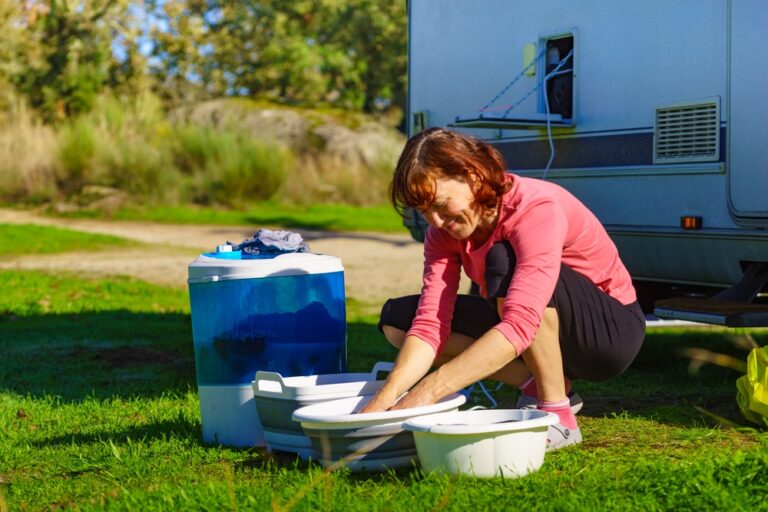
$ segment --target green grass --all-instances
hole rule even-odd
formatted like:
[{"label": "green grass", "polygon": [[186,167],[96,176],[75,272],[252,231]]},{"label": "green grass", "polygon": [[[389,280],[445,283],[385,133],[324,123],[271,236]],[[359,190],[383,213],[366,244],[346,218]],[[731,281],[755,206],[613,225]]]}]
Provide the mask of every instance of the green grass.
[{"label": "green grass", "polygon": [[[407,233],[400,217],[390,205],[359,207],[341,204],[319,204],[308,206],[285,205],[273,202],[264,202],[253,206],[245,211],[226,210],[221,208],[207,208],[190,206],[127,208],[116,211],[108,217],[117,220],[131,220],[185,224],[261,225],[291,228],[336,231],[363,231],[401,233]],[[105,213],[92,211],[84,211],[65,215],[69,217],[103,218]]]},{"label": "green grass", "polygon": [[[636,362],[622,376],[605,383],[574,382],[587,401],[580,419],[585,441],[581,446],[548,454],[542,469],[518,480],[483,480],[426,475],[416,468],[370,474],[330,473],[287,454],[270,455],[263,449],[236,449],[202,444],[187,293],[124,278],[87,280],[77,276],[0,270],[0,474],[0,510],[34,510],[72,508],[87,510],[434,510],[766,510],[765,491],[768,486],[768,436],[747,428],[723,428],[713,424],[696,407],[743,425],[734,402],[736,373],[713,365],[690,374],[686,361],[677,355],[680,348],[694,346],[741,355],[731,341],[743,333],[714,329],[662,329],[651,331]],[[374,316],[362,314],[358,302],[349,301],[348,350],[351,371],[368,371],[375,360],[391,360],[394,355],[378,333]],[[503,407],[511,405],[516,394],[505,388],[497,394]],[[768,342],[766,329],[748,331],[761,344]]]},{"label": "green grass", "polygon": [[0,224],[0,257],[18,256],[32,254],[51,254],[69,251],[93,251],[109,248],[130,247],[138,244],[118,237],[85,233],[66,229],[28,224],[24,225]]}]

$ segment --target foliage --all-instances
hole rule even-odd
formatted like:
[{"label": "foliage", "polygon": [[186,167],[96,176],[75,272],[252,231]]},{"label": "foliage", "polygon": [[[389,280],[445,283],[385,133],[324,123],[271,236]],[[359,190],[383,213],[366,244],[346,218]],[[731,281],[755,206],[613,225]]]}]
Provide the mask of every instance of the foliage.
[{"label": "foliage", "polygon": [[179,175],[171,165],[171,156],[166,147],[172,140],[171,125],[165,120],[159,105],[148,95],[135,97],[128,103],[120,102],[114,97],[104,96],[97,99],[97,108],[86,114],[75,118],[63,124],[59,130],[59,173],[56,186],[65,197],[81,192],[88,184],[115,188],[150,199],[167,199]]},{"label": "foliage", "polygon": [[197,203],[237,206],[271,197],[282,184],[291,166],[291,155],[280,147],[255,140],[247,132],[234,128],[216,130],[203,126],[183,125],[175,126],[166,121],[160,105],[149,95],[142,95],[127,104],[107,95],[96,100],[98,108],[61,125],[58,131],[56,186],[64,197],[76,196],[89,186],[113,187],[150,202],[190,200]]},{"label": "foliage", "polygon": [[208,96],[245,95],[312,105],[331,104],[342,107],[374,112],[390,104],[403,108],[405,103],[406,49],[405,2],[377,2],[373,0],[303,0],[288,2],[280,0],[250,0],[235,2],[215,0],[204,2],[193,0],[166,2],[155,0],[151,11],[157,18],[152,35],[154,44],[153,54],[158,60],[152,71],[166,87],[165,92],[178,101],[200,93]]},{"label": "foliage", "polygon": [[205,126],[188,125],[175,128],[176,146],[173,151],[180,172],[193,177],[190,183],[192,199],[199,204],[217,203],[236,207],[240,207],[255,199],[267,199],[273,196],[283,183],[292,164],[290,152],[276,145],[257,142],[243,132],[232,128],[216,130]]},{"label": "foliage", "polygon": [[[350,144],[336,127],[320,135],[314,131],[342,118],[356,125],[371,122],[349,114],[353,111],[373,113],[390,125],[400,122],[405,101],[406,53],[405,3],[364,0],[245,0],[237,3],[218,0],[29,0],[0,3],[0,149],[6,157],[0,164],[0,199],[7,201],[64,202],[83,206],[88,188],[115,189],[121,199],[105,201],[110,210],[127,198],[148,202],[216,204],[242,208],[247,202],[276,196],[303,204],[348,202],[358,205],[382,203],[394,157],[402,144],[371,135],[362,142]],[[296,145],[286,144],[294,154],[289,154],[247,127],[234,123],[210,126],[174,118],[174,113],[210,98],[246,97],[293,107],[318,109],[313,119],[306,115],[298,122],[304,129]],[[200,143],[207,148],[203,161],[191,154]],[[264,121],[280,131],[281,120]],[[340,123],[353,132],[359,128]]]},{"label": "foliage", "polygon": [[[227,206],[245,211],[259,201],[278,198],[287,203],[347,203],[359,206],[382,204],[394,161],[402,143],[399,134],[369,121],[357,132],[340,124],[332,115],[295,108],[289,109],[271,108],[245,100],[229,100],[217,103],[210,110],[210,116],[225,118],[229,111],[244,111],[243,117],[222,120],[218,125],[198,120],[170,120],[157,97],[148,92],[124,99],[106,95],[97,97],[93,111],[50,126],[36,122],[23,108],[0,125],[0,147],[5,157],[0,163],[0,200],[30,203],[52,201],[108,213],[126,205],[128,201],[144,204]],[[270,136],[264,126],[283,126],[274,121],[274,112],[288,110],[299,123],[315,126],[328,137],[335,137],[337,148],[326,147],[325,143],[296,148],[286,147],[285,141]],[[260,116],[258,107],[268,114],[256,125],[251,124],[250,112]],[[312,138],[299,131],[300,140]]]},{"label": "foliage", "polygon": [[[118,84],[113,77],[121,73],[121,66],[112,53],[112,42],[119,37],[129,47],[130,31],[124,28],[130,23],[129,0],[30,0],[26,2],[9,2],[0,13],[0,46],[4,46],[8,60],[0,70],[0,81],[12,84],[18,93],[24,96],[31,106],[39,110],[47,120],[61,120],[69,116],[89,111],[98,95],[108,87]],[[130,79],[123,65],[124,76],[120,80],[124,81]]]},{"label": "foliage", "polygon": [[89,111],[99,95],[109,90],[119,96],[128,96],[151,89],[174,105],[220,96],[250,96],[314,106],[327,105],[376,113],[390,106],[404,110],[406,65],[406,35],[405,2],[377,2],[373,0],[246,0],[235,2],[216,0],[149,0],[143,3],[130,0],[27,0],[23,2],[4,2],[0,8],[0,111],[17,93],[51,122]]}]

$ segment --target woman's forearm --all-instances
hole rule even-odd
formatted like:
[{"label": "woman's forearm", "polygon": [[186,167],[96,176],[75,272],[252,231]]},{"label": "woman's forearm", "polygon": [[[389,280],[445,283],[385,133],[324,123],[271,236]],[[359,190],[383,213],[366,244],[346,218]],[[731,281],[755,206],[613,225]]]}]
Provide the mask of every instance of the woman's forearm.
[{"label": "woman's forearm", "polygon": [[429,344],[414,336],[407,336],[396,359],[395,364],[386,381],[381,389],[361,412],[371,412],[385,410],[392,406],[398,398],[420,380],[430,370],[435,358],[435,351]]},{"label": "woman's forearm", "polygon": [[493,374],[517,357],[516,349],[497,329],[491,329],[461,353],[422,380],[394,408],[404,408],[430,404],[438,401],[446,396]]},{"label": "woman's forearm", "polygon": [[434,349],[424,341],[417,337],[413,336],[408,336],[405,340],[396,359],[394,367],[386,383],[391,386],[398,396],[402,395],[427,374],[433,363],[436,355]]}]

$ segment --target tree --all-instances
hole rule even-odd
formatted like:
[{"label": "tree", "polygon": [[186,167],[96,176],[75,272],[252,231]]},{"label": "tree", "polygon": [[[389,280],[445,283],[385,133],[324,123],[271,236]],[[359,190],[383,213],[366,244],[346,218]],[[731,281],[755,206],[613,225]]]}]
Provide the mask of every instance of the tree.
[{"label": "tree", "polygon": [[373,0],[245,0],[235,2],[220,0],[184,0],[169,2],[154,0],[151,11],[156,18],[152,38],[154,42],[155,74],[176,99],[199,96],[244,95],[312,105],[327,104],[372,112],[389,103],[404,105],[406,69],[406,26],[404,2],[379,3]]},{"label": "tree", "polygon": [[171,105],[224,96],[246,96],[309,106],[329,105],[375,113],[391,104],[404,108],[406,79],[406,38],[405,1],[379,2],[372,0],[28,0],[0,3],[0,101],[13,93],[21,94],[50,121],[89,111],[97,95],[108,89],[126,95],[150,87]]},{"label": "tree", "polygon": [[96,96],[109,84],[111,71],[117,64],[112,53],[112,44],[121,26],[118,20],[124,14],[129,0],[29,0],[5,12],[5,27],[11,31],[3,36],[8,44],[9,62],[3,70],[4,78],[49,120],[61,119],[90,109]]}]

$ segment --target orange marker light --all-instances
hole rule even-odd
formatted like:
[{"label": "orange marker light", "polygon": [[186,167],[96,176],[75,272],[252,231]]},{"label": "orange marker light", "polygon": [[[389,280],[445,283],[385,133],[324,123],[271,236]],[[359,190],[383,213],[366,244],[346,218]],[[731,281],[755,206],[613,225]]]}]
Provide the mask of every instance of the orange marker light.
[{"label": "orange marker light", "polygon": [[686,229],[701,229],[702,225],[702,217],[698,216],[681,216],[681,228]]}]

